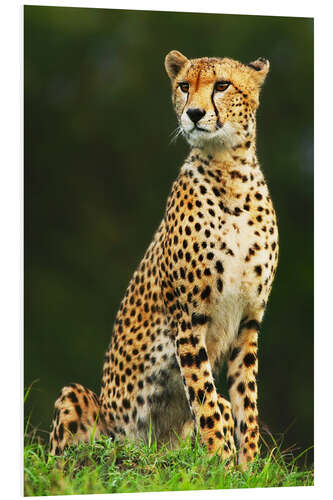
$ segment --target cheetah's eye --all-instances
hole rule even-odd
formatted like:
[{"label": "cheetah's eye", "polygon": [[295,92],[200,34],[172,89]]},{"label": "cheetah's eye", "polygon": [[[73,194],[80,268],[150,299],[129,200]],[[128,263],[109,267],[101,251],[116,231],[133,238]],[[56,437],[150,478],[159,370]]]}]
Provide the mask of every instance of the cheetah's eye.
[{"label": "cheetah's eye", "polygon": [[179,86],[182,92],[187,93],[188,93],[189,89],[189,83],[187,82],[182,82],[178,84],[180,85]]},{"label": "cheetah's eye", "polygon": [[224,91],[229,87],[230,83],[231,82],[221,81],[220,82],[216,82],[215,86],[215,90],[221,92],[219,91]]}]

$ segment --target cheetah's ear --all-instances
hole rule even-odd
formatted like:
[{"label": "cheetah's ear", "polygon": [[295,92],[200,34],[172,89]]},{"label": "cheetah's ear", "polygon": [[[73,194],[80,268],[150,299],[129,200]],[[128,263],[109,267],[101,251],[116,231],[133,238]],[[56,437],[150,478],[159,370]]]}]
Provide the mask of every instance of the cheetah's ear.
[{"label": "cheetah's ear", "polygon": [[270,65],[268,60],[265,58],[261,57],[256,60],[252,62],[250,62],[247,66],[253,70],[253,77],[257,82],[260,87],[263,83],[265,79],[267,74],[268,74]]},{"label": "cheetah's ear", "polygon": [[182,68],[188,61],[188,59],[182,54],[178,51],[174,50],[170,52],[166,55],[165,62],[165,68],[168,75],[171,80],[173,80],[177,75]]}]

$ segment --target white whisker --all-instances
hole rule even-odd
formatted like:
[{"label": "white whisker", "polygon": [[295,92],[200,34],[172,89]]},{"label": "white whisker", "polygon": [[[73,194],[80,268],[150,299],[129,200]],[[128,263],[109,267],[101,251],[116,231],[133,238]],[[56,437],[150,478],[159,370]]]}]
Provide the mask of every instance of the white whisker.
[{"label": "white whisker", "polygon": [[181,125],[177,126],[175,130],[170,134],[171,138],[169,145],[175,142],[180,135],[184,135],[184,132],[181,126],[179,126]]}]

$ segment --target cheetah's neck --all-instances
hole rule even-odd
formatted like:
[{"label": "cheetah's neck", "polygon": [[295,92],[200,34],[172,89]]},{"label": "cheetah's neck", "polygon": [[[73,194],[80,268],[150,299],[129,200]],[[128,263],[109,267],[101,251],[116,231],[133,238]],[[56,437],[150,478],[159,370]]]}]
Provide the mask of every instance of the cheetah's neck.
[{"label": "cheetah's neck", "polygon": [[222,186],[225,197],[235,201],[246,196],[249,191],[254,189],[259,186],[265,190],[265,180],[257,159],[255,142],[253,138],[231,149],[214,151],[196,148],[192,149],[183,166],[182,173],[199,178],[199,181],[204,177],[213,184]]}]

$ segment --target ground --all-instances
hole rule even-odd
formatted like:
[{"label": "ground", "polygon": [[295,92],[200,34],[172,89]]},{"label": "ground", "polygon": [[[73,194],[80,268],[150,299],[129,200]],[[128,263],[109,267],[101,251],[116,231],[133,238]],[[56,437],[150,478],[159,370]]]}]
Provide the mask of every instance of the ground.
[{"label": "ground", "polygon": [[261,454],[263,458],[258,458],[250,465],[249,470],[245,472],[236,467],[225,469],[219,457],[208,455],[204,447],[196,442],[193,447],[189,441],[184,441],[179,449],[175,450],[165,448],[157,449],[155,442],[136,445],[126,442],[120,443],[104,438],[91,444],[81,443],[74,448],[68,449],[62,457],[47,457],[47,447],[34,437],[28,437],[25,449],[25,467],[24,471],[25,487],[25,496],[135,492],[200,490],[292,486],[313,486],[313,468],[304,466],[304,458],[306,452],[293,454],[289,451],[283,451],[270,440],[270,444],[264,445]]}]

